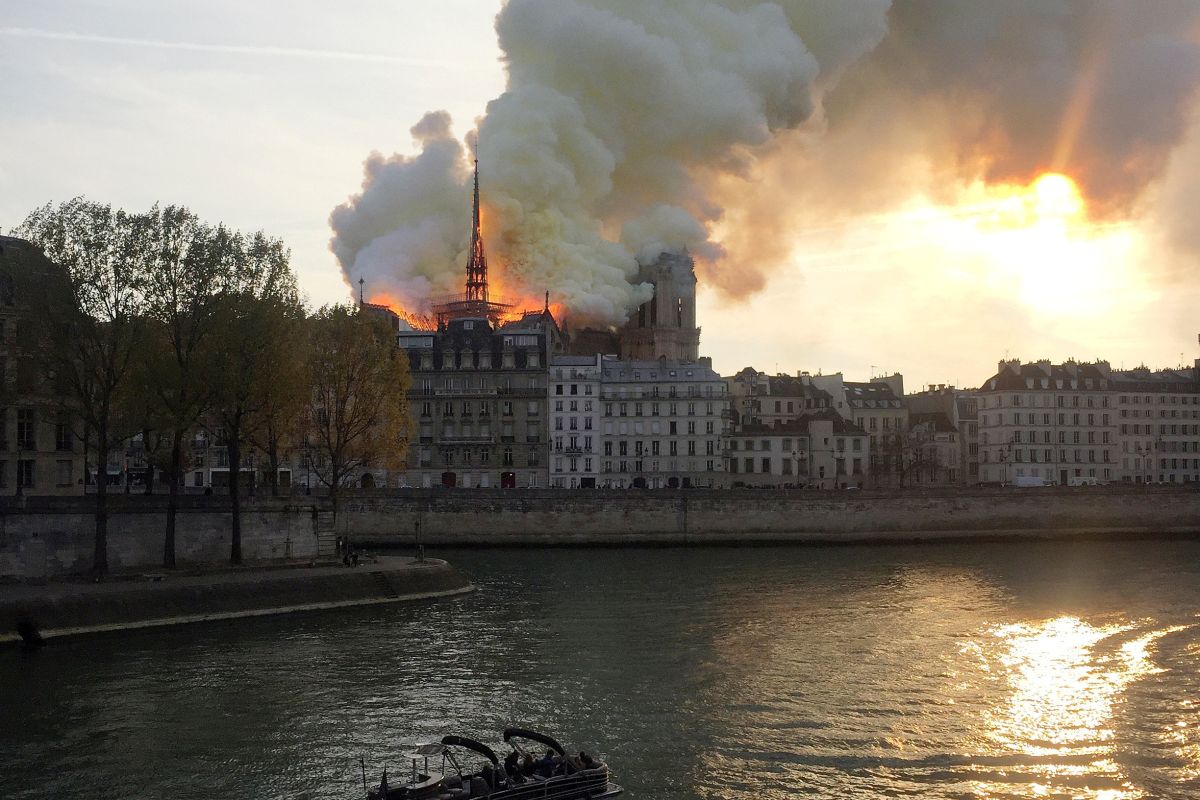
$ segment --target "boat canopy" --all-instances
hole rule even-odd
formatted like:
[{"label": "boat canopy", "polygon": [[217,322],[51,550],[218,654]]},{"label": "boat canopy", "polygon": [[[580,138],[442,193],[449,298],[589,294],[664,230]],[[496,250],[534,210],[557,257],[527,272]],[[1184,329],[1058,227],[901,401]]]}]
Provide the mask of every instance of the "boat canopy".
[{"label": "boat canopy", "polygon": [[565,752],[562,746],[554,739],[544,734],[531,730],[512,727],[504,729],[503,738],[506,743],[512,738],[523,738],[538,742],[545,745],[553,750],[560,756],[564,756]]},{"label": "boat canopy", "polygon": [[412,756],[424,756],[439,755],[445,751],[445,746],[440,743],[425,743],[417,746],[412,752]]},{"label": "boat canopy", "polygon": [[442,738],[442,745],[463,747],[478,753],[484,756],[491,761],[493,765],[498,765],[499,760],[494,751],[485,745],[475,740],[469,738],[451,735],[448,735]]}]

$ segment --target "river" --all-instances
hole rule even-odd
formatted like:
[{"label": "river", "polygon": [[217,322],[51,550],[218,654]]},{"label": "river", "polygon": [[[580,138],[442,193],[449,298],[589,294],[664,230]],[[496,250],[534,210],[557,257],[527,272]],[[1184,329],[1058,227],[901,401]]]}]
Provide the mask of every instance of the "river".
[{"label": "river", "polygon": [[405,746],[453,732],[499,744],[502,727],[517,723],[556,734],[569,748],[603,754],[630,798],[784,798],[1192,798],[1200,796],[1200,542],[1042,543],[860,547],[449,551],[441,554],[473,576],[479,591],[456,599],[176,627],[55,641],[40,651],[0,649],[0,798],[362,798],[359,756],[365,756],[374,783],[382,766],[401,772]]}]

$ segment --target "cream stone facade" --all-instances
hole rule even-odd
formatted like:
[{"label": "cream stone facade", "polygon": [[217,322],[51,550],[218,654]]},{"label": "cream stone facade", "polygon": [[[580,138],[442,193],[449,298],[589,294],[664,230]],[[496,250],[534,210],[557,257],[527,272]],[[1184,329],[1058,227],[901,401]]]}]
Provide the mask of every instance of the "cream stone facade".
[{"label": "cream stone facade", "polygon": [[1085,363],[1071,362],[1055,365],[1047,361],[1024,363],[1018,360],[1000,361],[998,373],[985,381],[979,390],[980,478],[985,483],[1011,483],[1022,477],[1064,485],[1086,480],[1105,482],[1119,479],[1121,445],[1119,441],[1117,398],[1112,370],[1107,362]]},{"label": "cream stone facade", "polygon": [[728,414],[728,394],[726,384],[712,369],[710,360],[704,357],[694,362],[660,359],[652,361],[631,361],[603,358],[601,377],[600,485],[605,488],[720,487],[727,485],[723,452]]},{"label": "cream stone facade", "polygon": [[867,482],[870,460],[869,438],[866,433],[830,410],[813,414],[803,414],[792,420],[776,422],[770,425],[751,423],[740,425],[728,437],[728,473],[732,485],[812,488],[825,489],[863,488]]},{"label": "cream stone facade", "polygon": [[550,423],[550,445],[549,486],[556,488],[597,488],[601,480],[602,382],[605,358],[601,355],[589,356],[551,356],[548,386],[548,403]]},{"label": "cream stone facade", "polygon": [[1120,481],[1132,483],[1191,483],[1200,481],[1200,360],[1192,368],[1182,369],[1151,370],[1145,367],[1113,373],[1116,412],[1119,428],[1120,450]]}]

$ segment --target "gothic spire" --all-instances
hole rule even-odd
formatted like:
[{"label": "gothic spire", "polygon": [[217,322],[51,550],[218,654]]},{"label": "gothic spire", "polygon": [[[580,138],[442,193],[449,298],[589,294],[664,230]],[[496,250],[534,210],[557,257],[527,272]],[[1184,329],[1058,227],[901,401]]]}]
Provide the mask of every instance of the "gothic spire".
[{"label": "gothic spire", "polygon": [[488,302],[487,264],[481,230],[479,190],[479,174],[478,159],[475,159],[474,182],[474,192],[471,247],[467,265],[466,300]]}]

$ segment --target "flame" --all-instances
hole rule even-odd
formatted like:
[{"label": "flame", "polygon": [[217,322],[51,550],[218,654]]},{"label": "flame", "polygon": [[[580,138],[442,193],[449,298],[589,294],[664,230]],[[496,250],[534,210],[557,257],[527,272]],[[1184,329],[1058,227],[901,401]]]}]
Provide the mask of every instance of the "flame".
[{"label": "flame", "polygon": [[431,330],[436,328],[436,323],[431,316],[406,311],[402,300],[383,292],[374,292],[365,301],[371,304],[387,307],[414,329],[421,330]]}]

